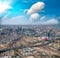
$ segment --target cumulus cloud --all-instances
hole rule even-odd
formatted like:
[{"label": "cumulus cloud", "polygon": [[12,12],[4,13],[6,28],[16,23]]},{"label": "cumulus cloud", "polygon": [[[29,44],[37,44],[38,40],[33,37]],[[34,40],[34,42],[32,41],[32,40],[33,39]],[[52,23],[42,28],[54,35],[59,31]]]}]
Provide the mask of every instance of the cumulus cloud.
[{"label": "cumulus cloud", "polygon": [[44,9],[45,3],[43,2],[38,2],[34,4],[33,4],[30,9],[24,11],[25,14],[27,11],[27,15],[31,16],[29,18],[30,21],[37,21],[39,19],[39,15],[38,12],[41,11],[42,11],[43,7]]},{"label": "cumulus cloud", "polygon": [[35,13],[31,15],[29,20],[32,22],[33,21],[34,21],[38,20],[40,16],[39,15],[38,13]]},{"label": "cumulus cloud", "polygon": [[50,19],[50,20],[43,22],[43,24],[58,24],[59,23],[58,20],[54,19]]},{"label": "cumulus cloud", "polygon": [[29,9],[25,9],[24,12],[25,15]]},{"label": "cumulus cloud", "polygon": [[30,15],[34,13],[36,13],[40,11],[44,8],[45,5],[44,2],[38,2],[34,4],[33,4],[29,10],[28,10],[27,14]]}]

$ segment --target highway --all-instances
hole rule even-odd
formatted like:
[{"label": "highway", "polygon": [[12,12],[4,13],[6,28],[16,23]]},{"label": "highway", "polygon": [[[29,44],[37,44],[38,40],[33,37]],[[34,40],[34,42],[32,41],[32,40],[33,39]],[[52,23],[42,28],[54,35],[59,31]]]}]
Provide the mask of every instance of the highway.
[{"label": "highway", "polygon": [[[49,43],[45,43],[47,44],[38,45],[32,46],[27,46],[31,48],[39,47],[41,49],[38,49],[43,51],[44,49],[47,54],[56,55],[60,57],[60,51],[54,50],[47,46]],[[16,47],[8,48],[1,50],[0,49],[0,53],[1,53],[12,50],[20,49],[27,48],[26,46],[20,46]],[[44,48],[43,49],[43,47],[44,47]]]}]

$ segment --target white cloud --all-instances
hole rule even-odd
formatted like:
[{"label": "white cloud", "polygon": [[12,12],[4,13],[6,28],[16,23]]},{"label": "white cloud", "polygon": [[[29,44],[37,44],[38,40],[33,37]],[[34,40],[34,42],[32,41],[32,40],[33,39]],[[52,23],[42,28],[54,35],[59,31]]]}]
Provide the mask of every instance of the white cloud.
[{"label": "white cloud", "polygon": [[38,2],[34,4],[33,4],[29,10],[28,10],[27,14],[30,15],[34,13],[36,13],[40,11],[44,8],[45,5],[44,2]]},{"label": "white cloud", "polygon": [[10,3],[4,2],[0,2],[0,14],[6,11],[7,10],[13,8],[8,4]]},{"label": "white cloud", "polygon": [[29,9],[25,9],[24,12],[25,15]]},{"label": "white cloud", "polygon": [[54,19],[50,19],[50,20],[43,22],[43,24],[58,24],[58,20]]},{"label": "white cloud", "polygon": [[27,13],[27,15],[31,16],[29,18],[30,21],[37,21],[39,19],[39,15],[38,12],[42,11],[42,10],[45,6],[44,2],[38,2],[34,4],[33,4],[29,10],[25,10],[24,13],[28,12]]},{"label": "white cloud", "polygon": [[29,20],[32,22],[33,21],[37,21],[39,18],[40,17],[38,13],[35,13],[31,15]]},{"label": "white cloud", "polygon": [[60,19],[60,16],[57,18]]},{"label": "white cloud", "polygon": [[26,21],[26,20],[25,16],[21,16],[23,15],[19,16],[18,16],[10,18],[2,19],[2,24],[5,25],[18,25],[23,24],[27,24]]},{"label": "white cloud", "polygon": [[42,16],[40,19],[41,21],[45,20],[46,16]]}]

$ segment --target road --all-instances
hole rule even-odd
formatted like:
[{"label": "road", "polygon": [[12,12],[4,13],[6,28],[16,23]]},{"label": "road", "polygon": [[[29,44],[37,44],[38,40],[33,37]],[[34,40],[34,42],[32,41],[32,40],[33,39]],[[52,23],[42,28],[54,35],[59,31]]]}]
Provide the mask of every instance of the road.
[{"label": "road", "polygon": [[[33,48],[31,47],[36,48],[34,47],[38,48],[39,51],[43,51],[44,50],[47,54],[56,55],[60,57],[60,51],[55,50],[50,48],[51,47],[45,46],[50,43],[45,43],[47,44],[41,45],[29,46],[27,47],[29,47]],[[16,47],[8,48],[1,50],[0,49],[0,53],[1,53],[12,50],[20,49],[27,48],[26,46],[20,46]]]}]

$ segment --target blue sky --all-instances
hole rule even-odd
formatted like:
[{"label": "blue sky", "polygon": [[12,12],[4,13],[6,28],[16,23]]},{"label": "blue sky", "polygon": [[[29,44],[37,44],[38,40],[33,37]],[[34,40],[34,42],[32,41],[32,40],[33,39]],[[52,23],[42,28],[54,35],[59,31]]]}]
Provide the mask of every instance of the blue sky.
[{"label": "blue sky", "polygon": [[[15,24],[19,25],[23,25],[28,24],[26,25],[33,24],[31,25],[36,24],[59,24],[60,22],[60,0],[0,0],[0,16],[1,24],[2,24],[17,25]],[[8,6],[5,6],[6,5]]]}]

